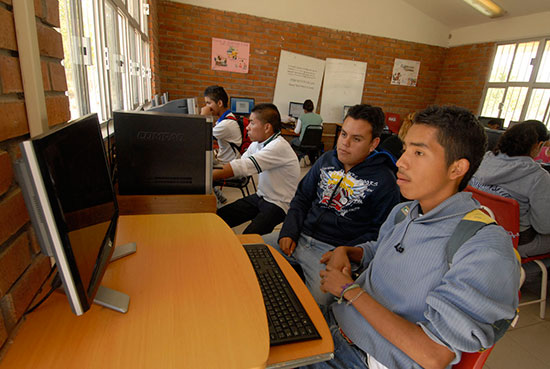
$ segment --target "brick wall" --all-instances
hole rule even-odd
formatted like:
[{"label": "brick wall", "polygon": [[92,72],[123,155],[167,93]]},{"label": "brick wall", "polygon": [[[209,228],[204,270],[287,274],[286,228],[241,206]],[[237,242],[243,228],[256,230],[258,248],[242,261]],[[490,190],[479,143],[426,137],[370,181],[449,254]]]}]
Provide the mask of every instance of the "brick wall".
[{"label": "brick wall", "polygon": [[469,109],[477,114],[481,107],[480,105],[484,86],[489,74],[496,47],[494,43],[486,43],[482,44],[478,44],[455,47],[448,49],[445,59],[439,84],[439,88],[435,103],[440,105],[447,104],[452,104],[462,106]]},{"label": "brick wall", "polygon": [[[13,163],[20,153],[17,144],[30,136],[26,113],[13,14],[12,0],[0,0],[0,346],[4,352],[9,339],[45,278],[50,268],[49,258],[41,254],[32,228],[29,223],[29,216],[24,203],[21,191],[14,178]],[[48,116],[48,124],[52,126],[67,121],[69,117],[69,104],[64,92],[67,88],[64,70],[60,63],[63,56],[61,36],[53,27],[59,27],[58,0],[34,0],[38,40],[41,57],[41,64]]]},{"label": "brick wall", "polygon": [[[255,97],[257,102],[272,102],[281,49],[321,59],[336,58],[368,62],[362,101],[381,106],[385,111],[403,114],[420,109],[434,102],[446,52],[445,48],[349,32],[338,31],[325,28],[280,21],[177,3],[161,1],[158,8],[161,82],[163,91],[168,91],[171,97],[201,96],[206,86],[216,83],[224,86],[230,95]],[[212,37],[242,41],[250,43],[250,66],[248,74],[210,70],[211,42]],[[390,80],[395,57],[421,61],[418,85],[414,87],[390,85]]]}]

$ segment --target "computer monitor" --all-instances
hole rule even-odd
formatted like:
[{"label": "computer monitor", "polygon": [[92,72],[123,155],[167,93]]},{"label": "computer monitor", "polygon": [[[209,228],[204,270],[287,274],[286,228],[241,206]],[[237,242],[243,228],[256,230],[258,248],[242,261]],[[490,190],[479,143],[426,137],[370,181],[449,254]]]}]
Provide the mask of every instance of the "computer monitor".
[{"label": "computer monitor", "polygon": [[230,99],[230,106],[231,112],[237,115],[244,115],[248,116],[251,112],[255,104],[254,98],[232,97]]},{"label": "computer monitor", "polygon": [[148,112],[114,112],[114,121],[116,160],[118,180],[118,192],[122,195],[185,194],[210,194],[212,190],[212,123],[207,117],[189,115],[146,111]]},{"label": "computer monitor", "polygon": [[91,114],[66,124],[52,131],[21,143],[21,158],[16,161],[15,170],[38,241],[44,254],[53,257],[72,310],[76,315],[81,315],[89,309],[100,288],[100,283],[113,252],[115,235],[118,217],[118,207],[110,176],[97,115]]},{"label": "computer monitor", "polygon": [[197,114],[197,106],[196,98],[183,98],[179,99],[173,100],[158,106],[151,107],[146,111],[153,111],[170,113],[185,114]]},{"label": "computer monitor", "polygon": [[296,119],[297,119],[304,113],[303,104],[303,103],[294,102],[290,102],[289,105],[289,113],[288,115]]}]

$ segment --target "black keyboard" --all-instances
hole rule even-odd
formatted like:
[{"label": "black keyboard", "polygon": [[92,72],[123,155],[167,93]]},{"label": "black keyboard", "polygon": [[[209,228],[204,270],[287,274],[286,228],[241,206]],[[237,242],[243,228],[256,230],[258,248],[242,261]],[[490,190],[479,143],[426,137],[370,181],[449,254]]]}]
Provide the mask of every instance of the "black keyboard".
[{"label": "black keyboard", "polygon": [[260,244],[243,245],[244,246],[255,270],[261,289],[267,314],[269,329],[271,346],[321,338],[314,325],[275,260],[273,256],[266,245]]}]

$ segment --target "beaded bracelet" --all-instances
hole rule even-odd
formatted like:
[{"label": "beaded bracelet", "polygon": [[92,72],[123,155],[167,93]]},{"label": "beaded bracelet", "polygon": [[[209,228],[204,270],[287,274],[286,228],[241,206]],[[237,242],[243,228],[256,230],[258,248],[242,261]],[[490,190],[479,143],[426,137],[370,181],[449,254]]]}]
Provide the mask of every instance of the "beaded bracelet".
[{"label": "beaded bracelet", "polygon": [[359,284],[353,283],[352,284],[346,287],[345,286],[347,285],[342,286],[345,287],[341,293],[340,297],[338,300],[338,304],[341,304],[344,300],[344,295],[346,292],[356,288],[360,288]]},{"label": "beaded bracelet", "polygon": [[346,303],[346,305],[350,305],[360,297],[365,291],[362,288],[361,291],[359,293]]}]

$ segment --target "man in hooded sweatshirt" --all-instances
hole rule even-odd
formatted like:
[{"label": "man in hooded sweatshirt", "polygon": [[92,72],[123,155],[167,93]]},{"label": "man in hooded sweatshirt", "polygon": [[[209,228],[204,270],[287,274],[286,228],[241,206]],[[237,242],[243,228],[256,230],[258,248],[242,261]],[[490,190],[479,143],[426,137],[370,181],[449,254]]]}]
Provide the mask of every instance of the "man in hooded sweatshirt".
[{"label": "man in hooded sweatshirt", "polygon": [[384,126],[384,114],[381,108],[364,104],[352,106],[346,115],[336,149],[326,153],[319,158],[299,184],[280,232],[275,232],[264,236],[264,241],[279,250],[293,266],[297,264],[303,269],[305,281],[317,303],[324,305],[333,301],[333,296],[319,290],[320,278],[319,273],[324,267],[319,261],[322,255],[340,245],[354,245],[376,239],[381,225],[385,220],[390,211],[400,200],[395,174],[397,168],[390,155],[375,150],[380,140],[380,135]]},{"label": "man in hooded sweatshirt", "polygon": [[487,152],[479,168],[469,184],[483,191],[514,199],[520,204],[520,231],[518,251],[522,257],[533,256],[550,252],[550,174],[545,170],[534,160],[549,137],[548,131],[542,122],[534,120],[529,120],[514,126],[506,131],[502,136],[493,151]]}]

